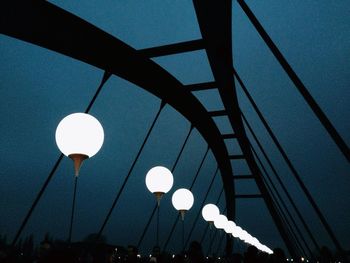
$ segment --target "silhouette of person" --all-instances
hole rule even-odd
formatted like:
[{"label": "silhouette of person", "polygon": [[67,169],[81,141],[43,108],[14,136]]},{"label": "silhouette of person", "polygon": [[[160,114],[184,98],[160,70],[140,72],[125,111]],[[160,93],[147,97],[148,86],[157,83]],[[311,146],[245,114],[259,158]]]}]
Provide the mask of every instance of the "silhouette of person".
[{"label": "silhouette of person", "polygon": [[246,249],[248,250],[244,253],[244,258],[243,262],[246,263],[255,263],[257,262],[258,254],[258,249],[254,246],[250,246]]},{"label": "silhouette of person", "polygon": [[200,243],[196,241],[192,241],[189,248],[188,253],[188,257],[186,260],[186,262],[196,263],[200,263],[204,262],[204,256],[202,250],[201,244]]},{"label": "silhouette of person", "polygon": [[286,259],[286,257],[284,251],[280,248],[276,248],[273,250],[273,254],[270,257],[269,263],[283,263],[287,262]]}]

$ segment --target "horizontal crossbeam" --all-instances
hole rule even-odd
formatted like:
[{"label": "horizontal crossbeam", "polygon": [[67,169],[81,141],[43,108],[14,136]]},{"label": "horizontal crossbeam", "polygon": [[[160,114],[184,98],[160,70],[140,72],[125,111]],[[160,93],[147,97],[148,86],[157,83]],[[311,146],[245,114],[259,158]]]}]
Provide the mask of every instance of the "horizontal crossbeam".
[{"label": "horizontal crossbeam", "polygon": [[199,83],[187,85],[185,85],[185,88],[191,91],[200,91],[205,90],[216,89],[216,83],[214,82],[206,82],[204,83]]},{"label": "horizontal crossbeam", "polygon": [[236,175],[232,177],[235,179],[239,179],[237,180],[244,179],[254,179],[254,176],[252,175]]},{"label": "horizontal crossbeam", "polygon": [[260,194],[239,194],[234,196],[236,197],[234,198],[239,199],[251,199],[258,198],[262,198],[264,197]]},{"label": "horizontal crossbeam", "polygon": [[227,116],[227,114],[226,110],[219,110],[215,111],[212,111],[208,112],[211,117],[214,117]]},{"label": "horizontal crossbeam", "polygon": [[238,137],[234,134],[223,134],[222,137],[224,139],[235,139]]},{"label": "horizontal crossbeam", "polygon": [[194,51],[202,49],[204,49],[204,41],[201,39],[197,40],[195,40],[178,43],[149,48],[138,50],[137,52],[149,58],[176,54],[186,52]]},{"label": "horizontal crossbeam", "polygon": [[245,156],[243,155],[229,155],[229,159],[233,160],[244,159],[245,159]]}]

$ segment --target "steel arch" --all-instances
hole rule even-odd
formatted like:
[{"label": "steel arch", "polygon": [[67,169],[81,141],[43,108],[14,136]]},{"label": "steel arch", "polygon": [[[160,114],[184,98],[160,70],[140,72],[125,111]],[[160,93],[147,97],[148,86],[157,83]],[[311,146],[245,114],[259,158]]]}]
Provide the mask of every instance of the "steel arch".
[{"label": "steel arch", "polygon": [[157,96],[174,108],[193,124],[205,139],[212,151],[218,164],[221,174],[227,206],[227,215],[229,219],[234,219],[235,211],[235,193],[232,168],[226,147],[222,137],[214,121],[200,102],[175,78],[154,62],[121,41],[78,17],[45,1],[3,1],[1,5],[0,33],[31,43],[68,56],[102,69],[129,81]]}]

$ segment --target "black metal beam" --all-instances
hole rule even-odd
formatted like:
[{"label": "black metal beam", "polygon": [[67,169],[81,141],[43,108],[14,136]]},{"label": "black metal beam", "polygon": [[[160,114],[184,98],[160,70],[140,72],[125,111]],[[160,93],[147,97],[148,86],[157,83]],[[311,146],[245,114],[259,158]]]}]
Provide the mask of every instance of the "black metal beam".
[{"label": "black metal beam", "polygon": [[[156,211],[159,211],[158,206],[156,203],[152,211],[140,236],[140,238],[137,245],[137,248],[139,248],[144,239],[145,236],[151,223]],[[171,169],[171,172],[174,173],[175,169],[176,168],[182,154],[193,130],[193,126],[191,125],[190,129],[178,153],[174,163]],[[157,245],[159,245],[158,243]]]},{"label": "black metal beam", "polygon": [[198,211],[195,219],[192,224],[192,226],[190,230],[185,243],[185,246],[186,248],[191,237],[195,227],[201,214],[203,206],[204,206],[210,191],[211,190],[216,177],[218,172],[218,168],[217,168],[211,180],[205,195],[200,206],[200,207],[199,211]]},{"label": "black metal beam", "polygon": [[284,159],[292,174],[298,183],[301,189],[307,198],[321,222],[328,234],[331,238],[336,247],[342,255],[344,251],[323,214],[317,204],[306,186],[303,181],[300,175],[294,166],[274,133],[264,117],[262,113],[255,102],[250,94],[239,76],[234,70],[236,78],[248,99],[252,105],[259,118],[263,124],[268,133],[271,138]]},{"label": "black metal beam", "polygon": [[[209,224],[207,224],[204,232],[203,233],[203,234],[200,240],[200,244],[202,244],[203,241],[209,228]],[[220,201],[221,197],[223,193],[223,188],[222,188],[219,194],[215,204],[218,205]],[[226,212],[226,208],[225,206],[225,210]]]},{"label": "black metal beam", "polygon": [[[301,249],[304,254],[304,256],[306,255],[305,251],[298,238],[294,231],[294,230],[289,221],[290,220],[293,224],[300,237],[304,243],[305,247],[308,249],[309,253],[313,256],[312,252],[307,243],[303,235],[295,221],[288,208],[283,200],[265,167],[259,156],[253,146],[251,145],[252,150],[254,155],[263,171],[265,175],[263,179],[275,203],[275,204],[280,211],[281,216],[283,217],[290,230],[296,241],[296,242]],[[258,140],[259,144],[261,143]],[[243,114],[242,112],[242,116],[244,116]],[[287,215],[285,213],[286,211]],[[302,254],[299,255],[302,256]]]},{"label": "black metal beam", "polygon": [[[268,164],[271,169],[272,172],[279,183],[281,187],[288,199],[305,229],[309,236],[319,253],[321,253],[320,247],[317,242],[314,236],[308,226],[300,211],[293,200],[287,188],[281,179],[281,178],[277,172],[277,171],[257,137],[251,126],[246,118],[242,112],[242,117],[245,123],[253,138]],[[266,173],[267,177],[270,182],[274,188],[274,184],[273,184],[271,179],[267,172]],[[301,232],[298,228],[295,222],[293,222],[295,226],[300,235],[302,236]],[[278,196],[279,194],[276,188],[276,192]],[[293,217],[291,216],[292,221],[294,221]],[[287,213],[289,213],[288,209],[286,209]],[[254,152],[254,148],[252,147],[253,152]],[[263,167],[262,163],[261,161],[261,166]],[[304,239],[303,236],[302,239]]]},{"label": "black metal beam", "polygon": [[252,179],[256,178],[252,175],[235,175],[232,177],[236,180],[245,179]]},{"label": "black metal beam", "polygon": [[[203,166],[205,160],[209,151],[209,147],[208,147],[197,170],[193,179],[192,180],[191,187],[190,185],[189,190],[192,190],[193,187]],[[179,213],[176,217],[171,229],[169,233],[163,248],[163,251],[165,251],[170,241],[176,227],[178,220],[179,222],[180,214]],[[182,251],[185,251],[185,247],[184,248],[183,246]],[[185,245],[184,241],[183,244],[184,245]]]},{"label": "black metal beam", "polygon": [[118,39],[76,16],[46,1],[26,1],[15,0],[11,1],[1,1],[0,6],[0,33],[46,48],[84,62],[107,71],[131,82],[160,98],[170,105],[191,122],[207,142],[212,151],[219,166],[224,188],[229,215],[234,215],[234,183],[232,179],[232,168],[228,158],[228,154],[220,133],[216,125],[203,106],[181,83],[161,67]]},{"label": "black metal beam", "polygon": [[[350,149],[321,108],[309,92],[301,80],[289,64],[288,62],[275,44],[263,27],[254,14],[247,5],[244,0],[238,0],[238,2],[241,7],[264,41],[278,61],[305,100],[321,123],[327,131],[340,150],[343,154],[349,163],[350,161]],[[340,244],[336,244],[337,248],[341,250]]]},{"label": "black metal beam", "polygon": [[201,39],[197,39],[199,40],[195,40],[183,42],[172,44],[155,47],[148,48],[139,50],[137,52],[142,55],[149,58],[163,56],[176,54],[185,52],[189,52],[199,50],[204,48],[204,41]]},{"label": "black metal beam", "polygon": [[[118,190],[113,201],[111,206],[108,211],[101,226],[97,235],[96,240],[100,240],[99,239],[103,232],[115,208],[120,197],[124,190],[129,179],[130,178],[136,164],[149,138],[158,119],[165,105],[162,100],[159,109],[156,114],[141,145],[131,165],[127,174],[124,178],[123,182],[121,186]],[[192,131],[192,126],[191,129]]]},{"label": "black metal beam", "polygon": [[227,114],[226,110],[219,110],[215,111],[212,111],[208,112],[211,117],[214,117],[227,116]]},{"label": "black metal beam", "polygon": [[[37,195],[32,204],[15,235],[11,245],[14,246],[17,242],[20,236],[23,231],[36,207],[41,199],[43,194],[46,190],[49,184],[56,172],[64,156],[65,155],[61,154],[60,155],[53,167],[48,176]],[[89,112],[94,104],[102,89],[105,84],[110,77],[112,75],[106,71],[105,71],[103,75],[102,79],[92,99],[85,110],[85,113],[89,113]]]},{"label": "black metal beam", "polygon": [[245,159],[245,156],[241,154],[239,155],[229,155],[229,159],[232,160],[236,160]]},{"label": "black metal beam", "polygon": [[237,199],[250,199],[263,198],[263,195],[259,194],[236,194],[235,197]]},{"label": "black metal beam", "polygon": [[[261,178],[261,173],[256,163],[250,148],[249,141],[246,135],[240,114],[238,101],[235,89],[234,79],[231,71],[233,67],[232,40],[232,0],[226,0],[216,1],[208,0],[194,0],[194,5],[202,36],[205,42],[208,58],[221,99],[228,114],[228,117],[235,134],[237,134],[238,142],[245,157],[248,165],[254,177],[258,187],[263,196],[272,217],[285,243],[287,248],[292,256],[296,255],[290,239],[273,203],[273,201],[267,190],[265,185]],[[229,240],[227,246],[227,253],[231,254],[232,248]],[[233,219],[231,214],[228,212],[228,218]]]},{"label": "black metal beam", "polygon": [[184,86],[186,90],[193,91],[199,91],[215,89],[217,88],[215,82],[207,82],[203,83],[199,83],[187,85]]},{"label": "black metal beam", "polygon": [[234,134],[223,134],[222,137],[224,139],[235,139],[238,137]]}]

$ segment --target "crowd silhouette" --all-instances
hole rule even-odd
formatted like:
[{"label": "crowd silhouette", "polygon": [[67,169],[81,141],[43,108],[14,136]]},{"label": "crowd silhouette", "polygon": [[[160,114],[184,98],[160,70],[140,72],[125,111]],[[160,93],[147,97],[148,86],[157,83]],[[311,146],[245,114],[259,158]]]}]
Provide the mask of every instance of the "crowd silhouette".
[{"label": "crowd silhouette", "polygon": [[[54,240],[47,234],[38,247],[34,248],[33,236],[28,237],[24,241],[22,240],[14,247],[8,245],[5,238],[0,236],[0,263],[72,263],[146,263],[150,262],[157,263],[274,263],[291,262],[292,260],[287,259],[283,250],[279,248],[274,249],[271,255],[260,251],[254,246],[247,247],[246,252],[242,254],[236,253],[221,257],[204,255],[201,244],[196,241],[192,241],[187,251],[176,255],[160,251],[160,247],[154,247],[151,254],[146,256],[141,256],[136,246],[129,245],[125,248],[121,246],[116,246],[108,245],[104,236],[97,239],[95,234],[88,235],[82,242],[69,243],[65,241]],[[327,247],[322,247],[321,252],[318,258],[313,260],[308,260],[307,262],[315,262],[324,263],[335,262],[336,258],[333,257],[331,252]],[[307,259],[293,259],[293,262],[306,262]]]}]

